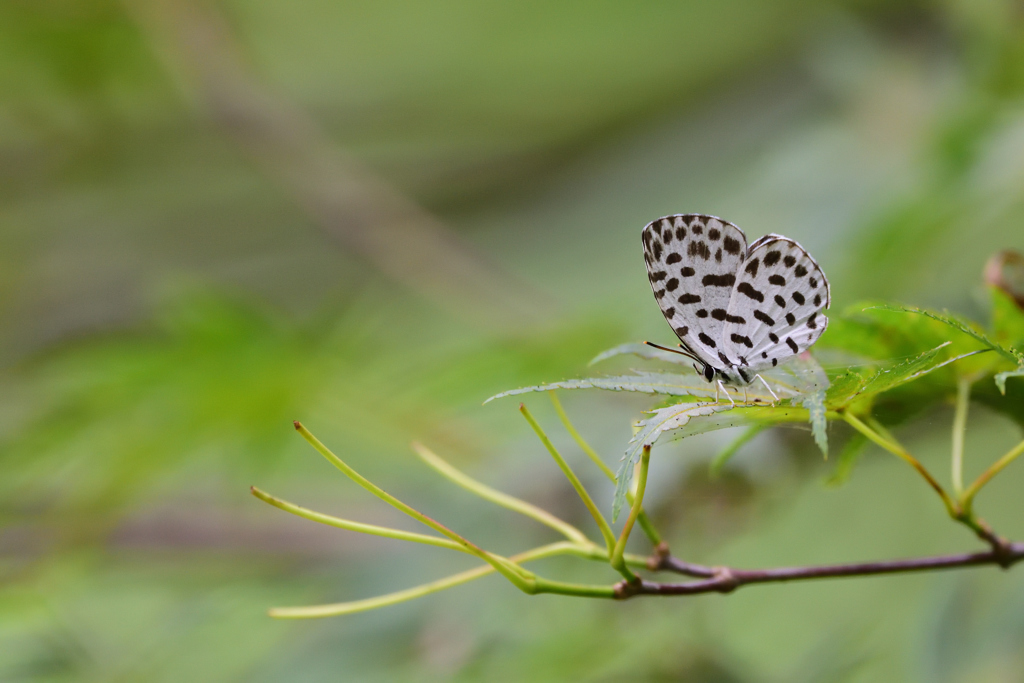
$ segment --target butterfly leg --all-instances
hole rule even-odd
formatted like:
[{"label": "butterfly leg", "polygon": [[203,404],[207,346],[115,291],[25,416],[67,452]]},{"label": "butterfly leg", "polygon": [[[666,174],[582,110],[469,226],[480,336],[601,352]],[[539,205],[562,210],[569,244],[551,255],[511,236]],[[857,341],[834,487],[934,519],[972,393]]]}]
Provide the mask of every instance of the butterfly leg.
[{"label": "butterfly leg", "polygon": [[757,374],[756,377],[765,387],[768,391],[774,398],[773,406],[777,405],[780,399],[779,398],[764,379],[760,374]]},{"label": "butterfly leg", "polygon": [[718,400],[718,388],[721,388],[722,392],[724,392],[730,403],[734,408],[735,402],[729,394],[725,386],[723,385],[722,380],[718,379],[716,386],[716,403]]}]

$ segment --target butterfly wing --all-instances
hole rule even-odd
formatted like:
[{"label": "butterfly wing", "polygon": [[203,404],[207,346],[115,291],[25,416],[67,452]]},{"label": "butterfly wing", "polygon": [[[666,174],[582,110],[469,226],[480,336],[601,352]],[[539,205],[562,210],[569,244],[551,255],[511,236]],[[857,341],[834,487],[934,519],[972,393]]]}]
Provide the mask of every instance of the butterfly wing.
[{"label": "butterfly wing", "polygon": [[731,295],[739,268],[747,252],[745,235],[737,226],[712,216],[689,214],[667,216],[651,222],[642,231],[645,260],[651,285],[663,314],[680,340],[705,362],[719,368],[733,362],[723,355],[722,340]]},{"label": "butterfly wing", "polygon": [[830,289],[828,280],[814,259],[796,242],[780,235],[770,234],[759,239],[750,247],[747,258],[738,273],[728,309],[729,318],[724,327],[724,351],[754,372],[765,367],[772,367],[805,350],[815,343],[826,328],[828,320],[822,312],[830,306]]}]

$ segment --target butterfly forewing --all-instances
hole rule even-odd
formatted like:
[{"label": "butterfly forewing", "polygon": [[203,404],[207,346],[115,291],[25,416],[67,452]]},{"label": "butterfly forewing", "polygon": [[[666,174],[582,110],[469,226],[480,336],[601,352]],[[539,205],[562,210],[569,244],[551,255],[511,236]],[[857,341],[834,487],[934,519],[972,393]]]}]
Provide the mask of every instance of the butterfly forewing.
[{"label": "butterfly forewing", "polygon": [[724,353],[752,371],[776,365],[810,347],[827,327],[827,319],[822,312],[830,305],[829,283],[813,258],[795,241],[773,234],[761,238],[751,245],[748,255],[738,272],[728,309],[728,318],[724,328]]},{"label": "butterfly forewing", "polygon": [[653,221],[643,229],[642,237],[649,278],[660,307],[673,330],[689,349],[716,368],[728,363],[723,354],[723,332],[730,317],[729,306],[738,271],[747,252],[746,237],[737,226],[712,216],[688,214],[667,216]]}]

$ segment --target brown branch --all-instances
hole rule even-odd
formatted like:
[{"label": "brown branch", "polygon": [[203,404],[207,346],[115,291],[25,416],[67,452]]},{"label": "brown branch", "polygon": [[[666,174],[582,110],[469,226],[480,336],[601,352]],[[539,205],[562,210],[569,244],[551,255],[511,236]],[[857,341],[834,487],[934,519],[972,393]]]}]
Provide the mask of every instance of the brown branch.
[{"label": "brown branch", "polygon": [[638,595],[691,595],[714,592],[727,593],[747,584],[772,583],[817,579],[890,574],[991,565],[1007,568],[1024,559],[1024,543],[1008,543],[1000,550],[900,560],[818,566],[790,567],[756,570],[744,570],[727,567],[713,567],[692,564],[670,557],[652,561],[652,568],[700,577],[704,580],[681,583],[659,583],[645,580],[637,583],[620,582],[616,586],[616,599],[625,599]]}]

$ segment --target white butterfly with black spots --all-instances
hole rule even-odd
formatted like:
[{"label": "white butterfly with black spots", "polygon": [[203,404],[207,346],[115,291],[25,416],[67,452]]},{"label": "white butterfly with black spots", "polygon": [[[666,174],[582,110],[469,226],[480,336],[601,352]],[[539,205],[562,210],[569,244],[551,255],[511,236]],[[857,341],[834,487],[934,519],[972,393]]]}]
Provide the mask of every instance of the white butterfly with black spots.
[{"label": "white butterfly with black spots", "polygon": [[694,368],[709,382],[745,387],[757,378],[779,400],[758,372],[776,366],[812,346],[827,327],[828,320],[822,312],[830,306],[829,282],[817,263],[798,243],[781,235],[768,234],[747,247],[746,235],[739,227],[712,215],[689,214],[665,216],[651,222],[641,232],[649,279],[660,308],[681,342],[682,353],[701,365]]}]

